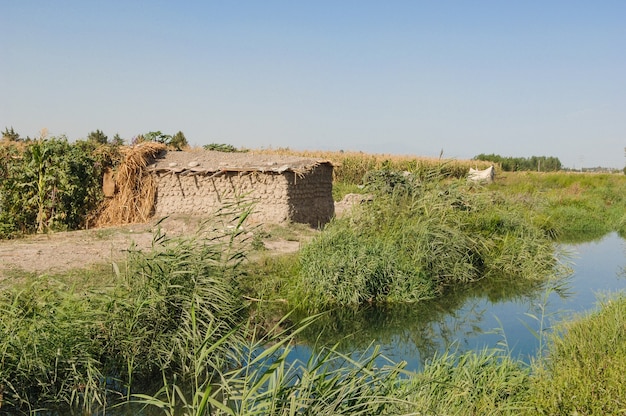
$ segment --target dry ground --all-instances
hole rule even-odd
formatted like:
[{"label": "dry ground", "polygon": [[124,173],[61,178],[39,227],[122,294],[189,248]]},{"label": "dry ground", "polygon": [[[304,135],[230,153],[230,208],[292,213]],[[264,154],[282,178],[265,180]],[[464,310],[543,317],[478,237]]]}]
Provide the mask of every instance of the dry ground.
[{"label": "dry ground", "polygon": [[[124,258],[127,251],[133,244],[139,249],[150,248],[156,228],[156,220],[145,224],[137,224],[95,229],[27,236],[17,240],[0,240],[0,281],[12,274],[25,272],[38,274],[62,272],[68,270],[88,267],[92,265],[108,263]],[[251,229],[251,237],[257,236],[269,252],[278,254],[298,251],[301,243],[312,237],[317,231],[303,225],[296,224],[288,226],[261,226]],[[159,223],[160,229],[169,236],[192,235],[197,229],[202,219],[186,216],[172,216]],[[343,215],[354,205],[365,199],[362,195],[350,194],[335,204],[336,215]]]},{"label": "dry ground", "polygon": [[[136,224],[105,228],[29,236],[14,240],[0,240],[0,280],[13,273],[27,272],[40,274],[60,272],[123,259],[127,251],[133,244],[140,249],[147,249],[151,246],[156,226],[154,221],[147,224]],[[303,227],[292,226],[288,229],[280,230],[276,227],[260,227],[251,231],[251,236],[258,232],[260,240],[269,251],[279,253],[295,252],[299,249],[300,241],[315,233],[315,230],[308,230]],[[187,217],[169,218],[160,224],[161,230],[170,236],[192,235],[197,229],[200,219]]]}]

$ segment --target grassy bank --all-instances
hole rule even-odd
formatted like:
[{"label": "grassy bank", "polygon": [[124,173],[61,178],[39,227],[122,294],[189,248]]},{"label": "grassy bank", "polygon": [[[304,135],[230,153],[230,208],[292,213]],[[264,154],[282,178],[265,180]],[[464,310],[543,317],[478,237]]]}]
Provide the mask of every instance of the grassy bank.
[{"label": "grassy bank", "polygon": [[[107,408],[126,396],[132,402],[150,406],[166,415],[191,415],[386,414],[390,415],[429,414],[484,415],[543,414],[618,414],[624,407],[623,375],[626,368],[626,346],[625,339],[626,297],[609,300],[596,312],[567,324],[548,339],[547,348],[541,359],[530,365],[511,358],[505,349],[439,355],[429,361],[420,373],[404,372],[402,363],[385,362],[374,348],[363,354],[347,356],[332,349],[323,349],[303,363],[288,360],[295,337],[312,323],[308,320],[301,327],[289,328],[286,320],[279,321],[272,335],[260,335],[248,324],[227,329],[220,317],[211,318],[202,305],[207,303],[206,293],[199,298],[187,297],[182,290],[176,290],[177,296],[156,297],[161,301],[137,301],[136,292],[147,288],[137,283],[133,298],[124,290],[124,302],[133,304],[134,319],[129,319],[127,313],[109,308],[114,291],[106,291],[108,303],[100,295],[79,292],[48,279],[45,285],[39,281],[2,300],[1,382],[3,399],[1,411],[28,414],[38,409],[70,403],[85,409],[77,414],[88,414],[88,409]],[[177,328],[160,323],[170,321],[156,316],[169,316],[175,306],[184,306],[176,315]],[[180,298],[196,300],[188,303],[170,302]],[[140,394],[146,389],[154,394]],[[21,405],[20,412],[12,405]]]},{"label": "grassy bank", "polygon": [[[95,408],[104,408],[109,403],[131,395],[136,389],[149,389],[155,380],[175,378],[187,384],[212,378],[217,370],[241,360],[237,348],[244,340],[240,325],[246,318],[236,281],[241,252],[234,250],[231,241],[239,232],[236,228],[234,234],[220,235],[218,231],[203,232],[194,238],[170,240],[156,233],[153,249],[143,252],[131,249],[126,263],[115,266],[113,271],[98,273],[99,281],[74,279],[70,276],[45,276],[26,278],[0,296],[0,407],[9,411],[33,412],[37,409],[64,406],[82,409],[86,413]],[[201,358],[190,354],[199,345],[210,345]]]},{"label": "grassy bank", "polygon": [[574,241],[582,237],[588,239],[594,236],[598,237],[612,231],[618,231],[622,236],[626,235],[626,176],[621,174],[568,173],[564,172],[547,173],[519,172],[517,173],[502,173],[494,184],[488,187],[496,193],[506,195],[513,200],[526,205],[530,202],[538,217],[542,218],[554,228],[559,230],[559,240],[564,241]]},{"label": "grassy bank", "polygon": [[[494,277],[510,281],[544,281],[561,272],[557,266],[554,243],[555,230],[529,207],[514,203],[510,197],[495,195],[487,189],[443,176],[440,171],[431,171],[429,175],[408,175],[386,171],[381,171],[366,178],[364,190],[373,194],[372,201],[356,206],[349,215],[332,220],[318,236],[304,246],[298,254],[285,261],[281,259],[268,259],[264,265],[269,279],[256,279],[260,269],[255,266],[248,284],[255,297],[286,300],[291,307],[298,307],[311,312],[342,306],[356,307],[366,304],[419,302],[437,297],[448,287],[467,284]],[[280,277],[272,280],[272,274]]]},{"label": "grassy bank", "polygon": [[[530,366],[512,359],[505,350],[442,355],[429,362],[420,374],[404,372],[402,363],[381,366],[376,348],[356,358],[326,347],[303,363],[287,360],[296,336],[315,327],[308,317],[302,326],[290,326],[296,315],[284,315],[285,310],[321,311],[340,305],[415,303],[438,297],[447,288],[471,285],[478,287],[483,279],[496,278],[517,284],[541,282],[555,273],[554,239],[577,227],[559,224],[558,209],[571,205],[578,207],[573,218],[591,212],[609,212],[595,217],[593,229],[615,229],[623,218],[622,179],[616,176],[561,179],[545,175],[511,176],[492,186],[477,186],[426,169],[416,176],[389,172],[370,175],[364,191],[374,194],[373,201],[357,206],[350,215],[332,222],[297,254],[243,264],[246,250],[233,243],[243,237],[241,227],[204,229],[195,237],[171,240],[157,233],[152,251],[131,250],[127,262],[91,275],[29,277],[0,294],[0,411],[27,413],[66,405],[84,411],[106,408],[119,401],[138,401],[172,415],[333,414],[559,414],[614,414],[625,408],[620,376],[626,370],[623,338],[626,301],[622,297],[604,305],[601,312],[576,321],[550,339],[545,357]],[[269,306],[249,315],[248,301]],[[277,323],[261,329],[254,324],[277,319]]]}]

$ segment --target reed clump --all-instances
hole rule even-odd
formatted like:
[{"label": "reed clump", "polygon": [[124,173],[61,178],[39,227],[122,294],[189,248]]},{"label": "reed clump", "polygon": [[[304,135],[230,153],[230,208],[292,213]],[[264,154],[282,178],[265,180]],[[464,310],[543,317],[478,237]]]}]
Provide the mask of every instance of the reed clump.
[{"label": "reed clump", "polygon": [[320,235],[302,249],[300,255],[301,268],[298,303],[315,311],[334,306],[357,306],[366,303],[415,302],[436,297],[445,287],[473,282],[489,276],[511,279],[543,280],[555,273],[555,251],[549,230],[543,229],[531,220],[529,214],[504,199],[495,198],[490,193],[463,180],[444,180],[438,170],[417,176],[385,171],[369,176],[370,180],[365,189],[374,192],[373,201],[357,206],[349,216],[332,220]]},{"label": "reed clump", "polygon": [[404,414],[429,414],[438,415],[443,414],[466,415],[518,415],[528,408],[527,402],[531,373],[529,366],[510,357],[506,352],[499,350],[483,350],[477,352],[455,353],[447,352],[434,357],[424,368],[422,372],[412,375],[401,388],[409,405],[400,408]]},{"label": "reed clump", "polygon": [[621,414],[626,408],[626,386],[623,381],[626,369],[626,297],[622,295],[604,301],[596,312],[564,324],[549,339],[546,358],[535,364],[529,395],[530,414]]}]

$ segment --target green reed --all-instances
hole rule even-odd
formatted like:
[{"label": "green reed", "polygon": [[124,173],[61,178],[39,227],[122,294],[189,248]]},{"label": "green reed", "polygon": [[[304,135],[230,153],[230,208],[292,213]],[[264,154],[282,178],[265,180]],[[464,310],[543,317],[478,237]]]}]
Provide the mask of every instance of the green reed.
[{"label": "green reed", "polygon": [[356,207],[349,216],[333,220],[323,232],[301,250],[300,259],[301,270],[298,296],[300,304],[309,309],[318,310],[334,305],[355,306],[365,303],[396,302],[415,302],[436,297],[447,286],[474,282],[491,275],[506,276],[512,279],[545,279],[554,273],[556,264],[552,230],[541,221],[533,218],[533,212],[503,197],[496,197],[483,187],[477,187],[462,180],[448,180],[435,171],[418,177],[388,174],[378,175],[376,186],[370,188],[375,195],[373,201]]}]

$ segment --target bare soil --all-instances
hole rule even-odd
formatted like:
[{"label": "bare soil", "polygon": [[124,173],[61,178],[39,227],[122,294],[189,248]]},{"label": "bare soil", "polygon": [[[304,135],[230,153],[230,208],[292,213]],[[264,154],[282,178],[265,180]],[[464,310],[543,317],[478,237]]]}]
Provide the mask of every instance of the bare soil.
[{"label": "bare soil", "polygon": [[[123,259],[131,245],[138,249],[147,249],[151,247],[157,224],[156,220],[148,223],[66,232],[27,236],[13,240],[0,240],[0,282],[12,274],[25,272],[38,274],[63,272],[74,269],[86,268],[98,264],[104,264]],[[250,237],[257,237],[269,253],[280,254],[296,252],[302,243],[318,232],[304,225],[277,226],[260,226],[250,231]],[[184,216],[177,217],[171,216],[159,223],[158,227],[168,236],[183,236],[195,233],[203,218]],[[345,215],[353,205],[366,201],[372,197],[362,195],[350,194],[335,204],[335,211],[338,216]]]},{"label": "bare soil", "polygon": [[[124,258],[131,245],[139,249],[150,249],[156,229],[156,221],[145,224],[136,224],[104,228],[28,236],[14,240],[0,240],[0,281],[12,274],[25,272],[38,274],[47,273],[57,273],[73,269],[84,268],[97,264],[110,263]],[[259,227],[250,233],[260,232],[260,239],[268,251],[275,253],[286,253],[298,251],[301,240],[311,234],[305,230],[296,228],[289,232],[289,237],[277,237]],[[161,230],[169,236],[178,236],[194,234],[202,219],[190,217],[170,218],[159,224]]]}]

